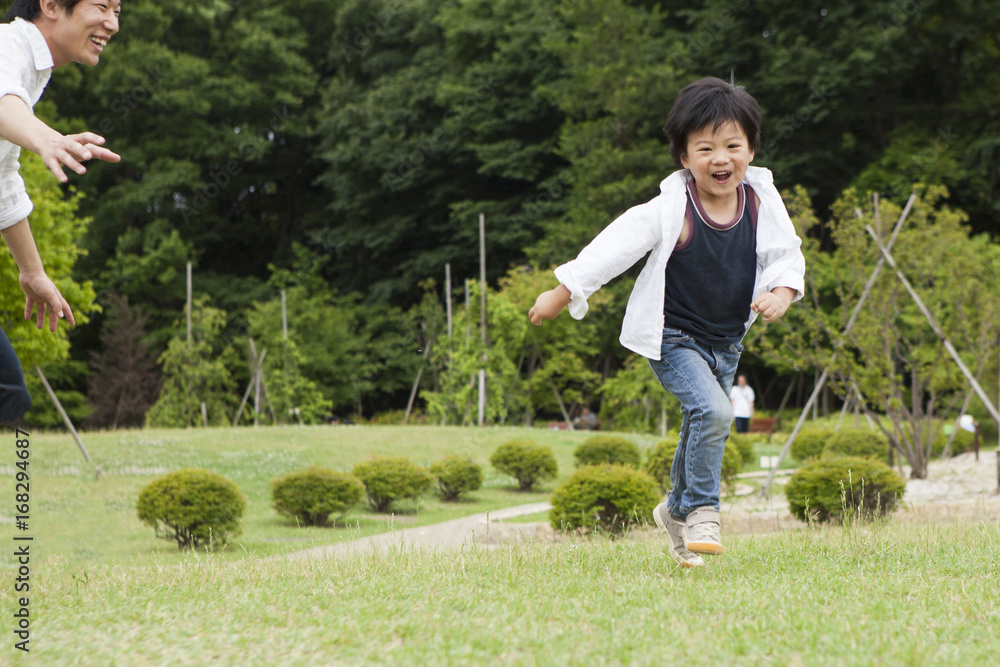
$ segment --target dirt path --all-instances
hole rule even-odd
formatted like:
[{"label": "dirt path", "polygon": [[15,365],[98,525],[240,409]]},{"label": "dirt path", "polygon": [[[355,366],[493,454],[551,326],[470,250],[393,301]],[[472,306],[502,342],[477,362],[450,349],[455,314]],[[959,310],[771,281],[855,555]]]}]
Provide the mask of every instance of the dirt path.
[{"label": "dirt path", "polygon": [[[497,540],[488,534],[502,520],[548,511],[552,507],[548,502],[515,506],[452,520],[442,523],[393,531],[333,545],[312,548],[290,554],[290,558],[324,558],[340,556],[354,556],[403,548],[454,548],[473,542],[498,544]],[[526,532],[531,532],[533,524],[523,524],[529,527]]]},{"label": "dirt path", "polygon": [[[318,547],[290,554],[291,558],[316,558],[353,556],[404,548],[431,549],[456,548],[473,542],[492,546],[522,542],[560,542],[571,538],[555,531],[546,523],[503,523],[507,519],[548,511],[552,505],[543,502],[517,506],[461,518],[438,524],[393,531],[334,545]],[[897,521],[979,522],[1000,526],[1000,497],[997,493],[997,455],[995,449],[981,452],[978,463],[971,452],[943,462],[932,462],[926,480],[908,480],[901,508],[891,516]],[[725,534],[759,534],[796,528],[804,526],[790,514],[783,489],[788,477],[778,477],[772,498],[763,499],[749,485],[738,485],[736,495],[723,500],[721,511]],[[634,531],[634,539],[664,539],[656,529]]]}]

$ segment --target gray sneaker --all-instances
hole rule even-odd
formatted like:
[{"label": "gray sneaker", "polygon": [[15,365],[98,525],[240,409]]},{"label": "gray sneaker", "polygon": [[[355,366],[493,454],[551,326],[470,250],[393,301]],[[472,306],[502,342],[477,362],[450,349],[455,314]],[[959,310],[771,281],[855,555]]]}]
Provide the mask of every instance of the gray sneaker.
[{"label": "gray sneaker", "polygon": [[724,551],[720,539],[720,519],[718,510],[713,507],[701,507],[694,510],[688,515],[684,530],[684,544],[687,549],[697,554],[720,555]]},{"label": "gray sneaker", "polygon": [[700,555],[693,553],[686,548],[684,542],[684,524],[671,517],[666,502],[658,505],[653,512],[654,520],[657,526],[666,531],[671,541],[671,546],[669,553],[678,564],[684,567],[699,567],[704,566],[704,560]]}]

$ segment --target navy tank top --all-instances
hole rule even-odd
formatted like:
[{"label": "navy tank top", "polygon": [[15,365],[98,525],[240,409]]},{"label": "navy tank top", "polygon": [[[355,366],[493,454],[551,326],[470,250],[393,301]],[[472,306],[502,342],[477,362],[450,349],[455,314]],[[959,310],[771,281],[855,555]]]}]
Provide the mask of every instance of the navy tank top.
[{"label": "navy tank top", "polygon": [[756,274],[756,204],[752,189],[742,182],[738,189],[738,218],[726,224],[719,224],[709,218],[702,208],[692,182],[688,186],[685,222],[689,232],[685,242],[676,246],[667,263],[665,274],[665,294],[664,305],[665,327],[681,329],[702,344],[719,347],[739,342],[745,334],[745,324],[749,316]]}]

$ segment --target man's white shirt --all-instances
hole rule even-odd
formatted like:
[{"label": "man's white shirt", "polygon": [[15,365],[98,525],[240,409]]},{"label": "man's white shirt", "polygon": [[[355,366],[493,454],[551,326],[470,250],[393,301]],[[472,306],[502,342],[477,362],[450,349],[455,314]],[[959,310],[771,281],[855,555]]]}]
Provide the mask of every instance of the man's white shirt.
[{"label": "man's white shirt", "polygon": [[755,395],[752,389],[749,385],[743,386],[733,385],[730,396],[733,407],[733,416],[739,418],[751,418],[753,413],[752,408],[753,401],[755,400]]},{"label": "man's white shirt", "polygon": [[[0,98],[9,95],[19,96],[31,109],[39,100],[50,77],[54,64],[51,53],[42,34],[34,23],[18,18],[14,22],[0,25]],[[34,207],[25,190],[24,183],[18,172],[19,166],[20,147],[0,138],[0,229],[4,229],[26,218]]]}]

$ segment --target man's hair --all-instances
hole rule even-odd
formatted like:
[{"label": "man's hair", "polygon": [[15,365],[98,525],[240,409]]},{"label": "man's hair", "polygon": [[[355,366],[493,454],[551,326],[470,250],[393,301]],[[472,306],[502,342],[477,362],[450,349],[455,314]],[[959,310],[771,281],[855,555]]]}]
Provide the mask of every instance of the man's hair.
[{"label": "man's hair", "polygon": [[727,122],[733,122],[739,125],[748,140],[750,150],[755,153],[760,143],[761,114],[759,104],[744,88],[714,77],[706,77],[689,84],[680,91],[668,115],[664,128],[670,143],[670,153],[678,166],[682,166],[681,157],[687,150],[688,136],[711,124],[714,132]]},{"label": "man's hair", "polygon": [[[32,21],[36,19],[41,12],[40,4],[41,0],[14,0],[5,17],[4,22],[12,22],[17,18],[21,18],[28,21]],[[74,8],[81,0],[56,0],[57,4],[64,8],[68,14],[72,14]]]}]

